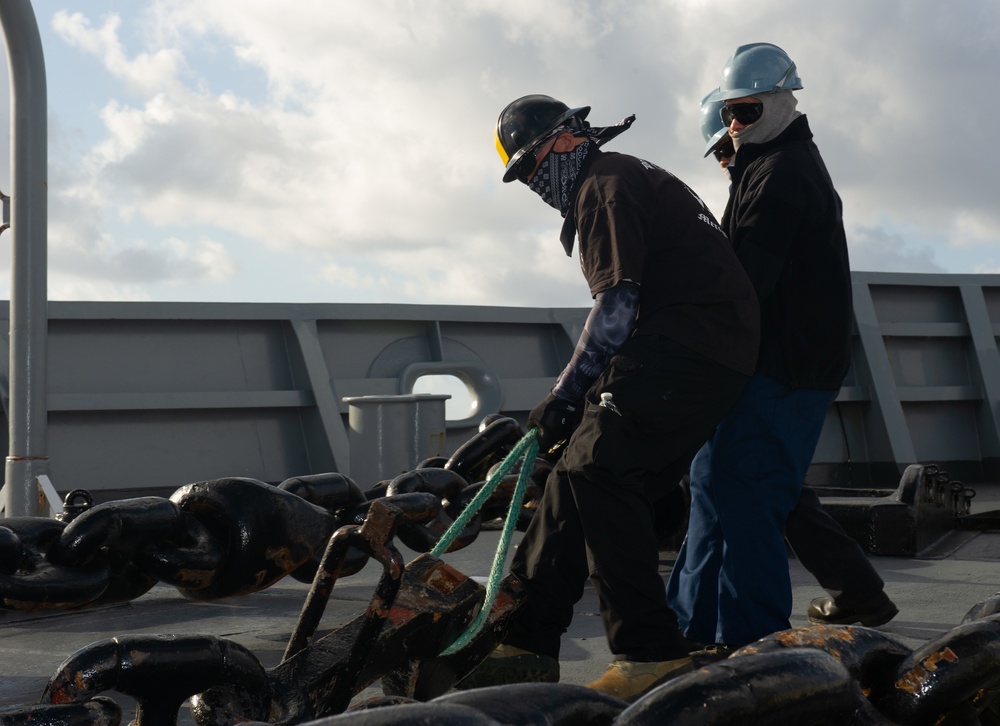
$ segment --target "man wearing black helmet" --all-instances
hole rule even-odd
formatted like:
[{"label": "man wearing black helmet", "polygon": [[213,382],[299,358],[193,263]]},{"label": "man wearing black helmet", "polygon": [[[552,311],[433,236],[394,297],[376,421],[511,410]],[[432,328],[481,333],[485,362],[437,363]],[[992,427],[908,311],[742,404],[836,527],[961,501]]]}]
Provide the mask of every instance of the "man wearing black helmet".
[{"label": "man wearing black helmet", "polygon": [[592,128],[585,120],[590,108],[570,108],[549,96],[532,95],[515,100],[502,111],[496,129],[496,146],[506,167],[504,181],[520,180],[565,217],[560,239],[569,256],[577,239],[580,264],[595,302],[572,357],[550,392],[527,417],[528,428],[537,430],[542,452],[562,447],[539,506],[510,566],[525,585],[528,602],[502,644],[461,686],[474,687],[529,680],[557,681],[560,638],[568,627],[588,576],[594,585],[614,663],[589,687],[631,701],[672,676],[691,670],[691,643],[679,633],[676,616],[666,604],[651,502],[681,478],[688,462],[738,396],[753,370],[758,344],[758,305],[750,283],[718,223],[698,196],[680,180],[645,159],[599,150],[601,145],[629,128],[634,116],[610,127]]}]

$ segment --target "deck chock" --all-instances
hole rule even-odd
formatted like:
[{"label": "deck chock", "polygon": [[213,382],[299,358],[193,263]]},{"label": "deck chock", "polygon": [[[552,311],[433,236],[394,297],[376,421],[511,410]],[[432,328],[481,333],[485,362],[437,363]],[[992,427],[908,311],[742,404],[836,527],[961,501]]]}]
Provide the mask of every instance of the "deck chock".
[{"label": "deck chock", "polygon": [[824,509],[871,555],[914,556],[927,549],[947,533],[956,529],[958,520],[967,516],[973,492],[959,482],[952,481],[947,473],[932,464],[925,465],[915,464],[906,468],[895,490],[815,487]]}]

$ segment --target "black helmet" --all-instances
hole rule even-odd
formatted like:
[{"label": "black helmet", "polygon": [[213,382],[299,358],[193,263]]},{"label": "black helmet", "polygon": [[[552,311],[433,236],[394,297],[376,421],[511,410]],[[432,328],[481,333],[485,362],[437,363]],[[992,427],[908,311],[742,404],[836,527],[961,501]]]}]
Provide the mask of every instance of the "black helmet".
[{"label": "black helmet", "polygon": [[532,94],[524,96],[510,103],[501,113],[498,119],[495,135],[496,148],[505,166],[504,182],[511,182],[516,178],[518,165],[524,155],[548,132],[574,118],[582,122],[590,111],[590,106],[571,109],[565,104],[547,95]]}]

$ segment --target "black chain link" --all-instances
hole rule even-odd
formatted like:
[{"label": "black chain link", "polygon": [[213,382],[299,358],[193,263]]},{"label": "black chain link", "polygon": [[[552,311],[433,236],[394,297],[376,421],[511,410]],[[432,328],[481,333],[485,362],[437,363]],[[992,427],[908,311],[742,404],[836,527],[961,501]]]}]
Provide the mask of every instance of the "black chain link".
[{"label": "black chain link", "polygon": [[[12,518],[0,525],[0,589],[4,607],[26,610],[84,608],[138,597],[159,581],[175,586],[190,599],[207,600],[259,591],[288,575],[311,583],[319,605],[307,603],[281,665],[267,673],[243,646],[214,636],[124,636],[95,643],[72,656],[51,679],[40,704],[0,709],[0,724],[119,724],[121,708],[98,692],[109,689],[133,695],[141,706],[135,724],[172,725],[182,701],[194,693],[192,711],[198,724],[307,723],[312,715],[364,710],[344,723],[395,723],[406,712],[444,718],[459,706],[488,720],[524,722],[540,713],[548,724],[698,724],[760,723],[867,724],[1000,723],[1000,593],[970,608],[962,624],[913,650],[888,633],[863,627],[817,626],[776,633],[651,692],[630,706],[582,687],[563,684],[524,684],[503,689],[478,689],[440,695],[478,661],[437,658],[442,632],[418,645],[417,632],[426,633],[439,616],[389,634],[380,631],[405,571],[389,540],[396,536],[411,549],[428,553],[483,484],[489,472],[523,435],[513,418],[485,419],[479,433],[446,460],[438,457],[366,491],[338,473],[294,477],[276,486],[241,477],[188,484],[167,498],[145,497],[92,506],[79,491],[60,519]],[[351,630],[352,646],[334,665],[312,663],[309,640],[335,577],[357,573],[374,556],[386,570],[366,617]],[[518,476],[512,472],[450,549],[469,546],[485,524],[505,511]],[[394,634],[407,644],[410,666],[378,670],[363,651],[378,640],[383,651]],[[972,496],[941,471],[931,470],[922,496],[943,503],[950,491],[957,515]],[[347,707],[353,693],[382,675],[396,689],[381,703]],[[533,462],[532,487],[519,518],[525,527],[552,464],[541,458]],[[433,562],[417,560],[404,568],[429,581],[445,577]],[[467,581],[460,622],[471,620],[476,593]],[[499,625],[473,648],[479,661],[500,636]],[[301,680],[310,678],[317,684],[303,698]],[[504,605],[509,613],[517,595],[510,595]]]},{"label": "black chain link", "polygon": [[[327,541],[341,527],[364,522],[372,501],[423,493],[435,495],[426,506],[426,516],[400,524],[397,534],[401,542],[414,551],[427,553],[483,485],[490,469],[503,459],[523,434],[519,424],[510,417],[487,417],[478,434],[447,459],[428,459],[415,469],[363,492],[352,479],[336,472],[294,477],[274,486],[250,478],[232,477],[188,484],[167,497],[143,497],[90,505],[90,495],[77,489],[67,496],[68,505],[57,519],[19,517],[4,519],[0,528],[0,607],[19,610],[82,609],[135,599],[160,582],[177,587],[188,599],[204,601],[257,592],[288,576],[311,583]],[[481,511],[454,541],[448,551],[464,548],[476,539],[483,526],[505,512],[516,484],[517,471],[505,477]],[[540,457],[534,464],[531,486],[519,515],[519,529],[526,527],[551,465]],[[341,577],[359,572],[369,557],[353,548],[341,568]]]},{"label": "black chain link", "polygon": [[[666,723],[676,726],[722,726],[736,723],[773,724],[920,726],[935,724],[996,725],[1000,719],[1000,593],[973,607],[966,621],[913,651],[889,633],[858,626],[813,626],[776,633],[656,689],[630,705],[579,685],[534,683],[452,692],[421,702],[400,694],[353,705],[338,723],[365,725],[400,723],[545,723],[554,726],[649,726]],[[101,641],[78,653],[65,673],[55,675],[44,697],[65,702],[0,708],[0,726],[119,724],[120,710],[108,697],[94,696],[73,704],[74,675],[88,662],[113,663],[114,682],[88,684],[87,697],[101,684],[143,698],[144,710],[134,722],[141,726],[175,725],[180,694],[193,688],[202,690],[191,708],[198,726],[225,726],[238,723],[327,724],[328,720],[285,720],[267,711],[268,684],[253,656],[230,641],[209,637],[138,636]],[[163,653],[166,645],[173,657],[143,668],[141,661]],[[470,709],[463,721],[451,721],[459,704]],[[179,666],[188,671],[177,679]],[[403,715],[425,719],[405,721]]]}]

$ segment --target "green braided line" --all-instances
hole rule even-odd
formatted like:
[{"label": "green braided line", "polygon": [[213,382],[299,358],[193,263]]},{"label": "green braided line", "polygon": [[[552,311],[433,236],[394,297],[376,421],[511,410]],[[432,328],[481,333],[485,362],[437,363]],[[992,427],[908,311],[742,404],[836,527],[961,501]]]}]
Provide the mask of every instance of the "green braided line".
[{"label": "green braided line", "polygon": [[533,428],[518,443],[502,462],[498,468],[450,527],[441,537],[430,553],[433,557],[441,557],[473,517],[477,514],[480,509],[531,443],[535,444],[531,459],[537,454],[537,435]]},{"label": "green braided line", "polygon": [[442,538],[431,554],[439,557],[438,550],[447,550],[447,543],[442,549],[441,544],[450,534],[453,540],[452,530],[460,531],[519,458],[523,451],[524,459],[502,532],[486,587],[485,599],[476,617],[463,633],[439,655],[450,655],[462,649],[480,632],[487,621],[499,589],[509,545],[512,538],[519,512],[533,468],[531,464],[537,455],[538,443],[536,431],[532,429],[521,440],[504,460],[495,473]]}]

